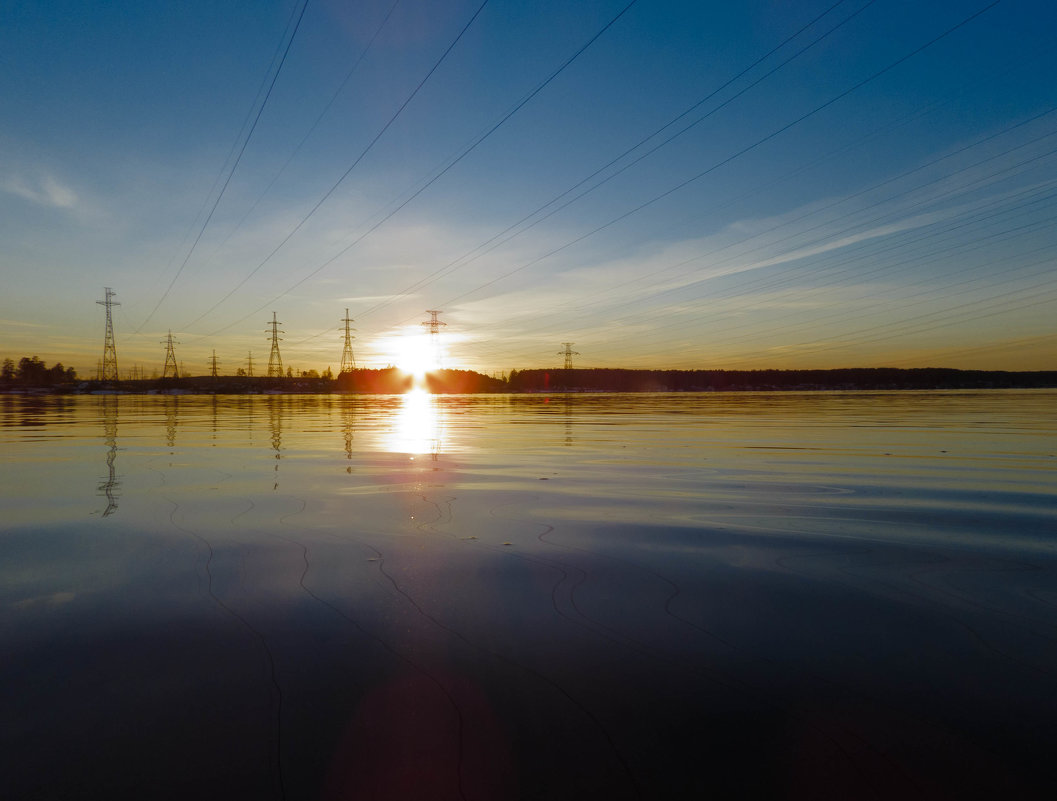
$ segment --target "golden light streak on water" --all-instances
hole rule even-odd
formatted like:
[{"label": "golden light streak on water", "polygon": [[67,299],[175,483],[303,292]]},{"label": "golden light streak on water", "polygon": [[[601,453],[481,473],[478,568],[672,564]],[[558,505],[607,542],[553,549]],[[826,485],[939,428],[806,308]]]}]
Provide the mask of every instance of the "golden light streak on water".
[{"label": "golden light streak on water", "polygon": [[442,431],[442,422],[441,411],[435,397],[419,386],[400,397],[401,406],[393,419],[392,427],[386,439],[386,450],[395,453],[404,453],[413,457],[426,454],[438,455],[441,451]]}]

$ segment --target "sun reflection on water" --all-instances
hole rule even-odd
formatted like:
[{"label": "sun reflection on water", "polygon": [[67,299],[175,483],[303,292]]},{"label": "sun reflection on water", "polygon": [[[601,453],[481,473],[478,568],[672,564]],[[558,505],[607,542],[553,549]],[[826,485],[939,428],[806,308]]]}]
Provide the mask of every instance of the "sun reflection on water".
[{"label": "sun reflection on water", "polygon": [[412,456],[427,454],[437,455],[441,452],[442,429],[441,411],[435,397],[424,389],[416,388],[401,396],[401,405],[394,419],[393,426],[386,440],[387,450],[394,453],[403,453]]}]

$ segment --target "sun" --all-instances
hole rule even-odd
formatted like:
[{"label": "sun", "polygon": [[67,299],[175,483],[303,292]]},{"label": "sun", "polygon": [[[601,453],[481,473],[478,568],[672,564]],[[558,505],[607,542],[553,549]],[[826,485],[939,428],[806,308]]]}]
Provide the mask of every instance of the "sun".
[{"label": "sun", "polygon": [[437,355],[428,335],[416,332],[407,332],[402,335],[393,339],[392,344],[395,365],[402,370],[413,375],[417,379],[422,379],[426,373],[438,369]]}]

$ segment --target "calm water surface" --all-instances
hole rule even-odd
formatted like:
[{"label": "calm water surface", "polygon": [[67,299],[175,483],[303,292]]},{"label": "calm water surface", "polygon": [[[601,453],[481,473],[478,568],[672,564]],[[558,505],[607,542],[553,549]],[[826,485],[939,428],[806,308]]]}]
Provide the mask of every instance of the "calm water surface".
[{"label": "calm water surface", "polygon": [[0,796],[17,798],[534,799],[733,797],[806,798],[1053,798],[1057,770],[1057,391],[528,396],[121,396],[0,398]]}]

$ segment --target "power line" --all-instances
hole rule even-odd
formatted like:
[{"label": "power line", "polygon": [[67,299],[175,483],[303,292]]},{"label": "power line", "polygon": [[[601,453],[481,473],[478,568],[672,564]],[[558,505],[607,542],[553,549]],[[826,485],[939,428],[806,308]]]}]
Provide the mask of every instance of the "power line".
[{"label": "power line", "polygon": [[[1057,342],[1057,333],[1051,333],[1038,336],[1019,338],[982,346],[956,349],[943,349],[944,357],[959,356],[970,354],[976,354],[1001,349],[1007,349],[1014,345],[1020,348],[1051,342]],[[902,364],[926,363],[937,357],[930,356],[908,359],[904,358],[900,360]]]},{"label": "power line", "polygon": [[300,151],[322,121],[345,88],[373,46],[376,40],[388,23],[401,0],[394,0],[381,22],[371,36],[367,44],[315,120],[301,139],[293,151],[250,207],[227,236],[221,246],[227,242],[241,227],[271,189]]},{"label": "power line", "polygon": [[[610,294],[622,288],[654,278],[675,269],[712,256],[824,212],[910,176],[1053,113],[1057,108],[1051,108],[1046,111],[949,153],[839,199],[819,208],[813,209],[792,219],[778,223],[763,231],[757,232],[740,240],[710,250],[620,283],[610,285],[601,295]],[[920,185],[875,202],[864,208],[857,209],[809,228],[797,230],[783,239],[767,242],[752,250],[740,252],[724,260],[710,262],[710,266],[715,267],[743,257],[747,254],[779,243],[844,218],[858,214],[911,192],[919,191],[924,187],[947,180],[954,176],[1053,136],[1056,132],[1051,131],[1028,142],[1021,144]],[[589,306],[599,306],[603,301],[597,294]],[[639,304],[642,296],[637,296],[632,300],[620,305]],[[575,308],[581,312],[585,303],[577,303]],[[683,291],[686,286],[680,286],[678,291]],[[711,280],[707,277],[701,281]]]},{"label": "power line", "polygon": [[[815,317],[808,323],[763,328],[757,322],[755,332],[739,336],[731,337],[729,332],[738,330],[739,326],[724,327],[722,334],[712,336],[709,341],[715,345],[757,339],[767,336],[786,338],[790,335],[806,329],[817,330],[823,323],[847,320],[861,321],[863,314],[861,310],[845,311]],[[885,278],[909,270],[921,271],[931,263],[922,259],[939,256],[947,258],[963,255],[959,252],[978,248],[980,240],[952,249],[944,245],[924,256],[909,257],[895,266],[903,265],[902,270],[891,270],[891,265],[884,265],[872,272],[885,271]],[[1002,274],[1002,283],[1009,283],[1015,279],[1022,280],[1048,274],[1053,255],[1049,255],[1043,259],[1019,266],[1016,270]],[[994,275],[969,277],[959,282],[943,284],[933,294],[941,294],[943,300],[975,290],[975,284],[988,280],[995,281]],[[964,273],[964,263],[958,263],[944,274],[927,276],[919,281],[901,285],[897,291],[902,292],[922,284],[933,283],[943,278]],[[934,302],[934,297],[918,295],[916,301],[899,301],[898,307],[901,311],[912,306]],[[878,305],[886,296],[891,296],[893,292],[883,293],[875,291],[869,297],[873,305]],[[1049,243],[1032,251],[1016,255],[1021,258],[1043,251],[1052,251],[1053,244]],[[1045,230],[1057,217],[1053,216],[1030,226]],[[1042,269],[1026,275],[1021,275],[1027,268],[1047,265]],[[1011,233],[1010,231],[1003,231],[981,239],[990,239]],[[971,288],[953,293],[954,288],[967,285]],[[893,310],[892,304],[886,304],[885,312],[891,314]],[[837,284],[827,284],[825,289],[833,289]],[[676,327],[679,323],[673,323],[661,328]],[[1013,233],[1023,233],[1014,229]],[[1015,255],[1008,252],[1007,257]]]},{"label": "power line", "polygon": [[449,306],[477,292],[528,268],[620,222],[697,181],[822,111],[847,96],[882,76],[927,48],[945,38],[998,4],[1001,0],[995,0],[920,46],[890,63],[883,68],[800,116],[704,170],[666,190],[622,214],[576,238],[514,269],[481,284],[446,301]]},{"label": "power line", "polygon": [[[780,223],[765,231],[756,233],[737,242],[713,249],[684,260],[616,284],[610,283],[604,291],[594,293],[591,302],[575,301],[575,308],[579,313],[587,306],[599,306],[604,302],[603,297],[625,287],[648,280],[653,277],[730,248],[736,245],[759,237],[774,230],[790,225],[806,217],[814,215],[859,196],[870,192],[958,154],[1049,115],[1057,109],[1051,108],[1036,115],[983,138],[975,142],[910,170],[829,204],[821,209],[815,209],[797,218]],[[711,207],[706,213],[698,212],[694,216],[699,217],[733,205],[737,202],[752,196],[777,183],[788,180],[812,166],[847,150],[852,144],[848,144],[836,149],[828,154],[798,167],[777,178],[763,182],[747,192]],[[924,110],[914,112],[887,127],[901,125],[912,119],[931,113],[950,102],[952,98],[948,98],[941,103],[933,103]],[[876,129],[855,143],[857,145],[877,136],[884,129]],[[524,312],[524,316],[532,316],[536,322],[540,319],[537,309],[530,309]],[[554,305],[547,306],[551,313],[543,317],[558,317],[558,313],[554,311]],[[1008,153],[1027,145],[1021,145],[1004,152]],[[626,305],[639,302],[638,296]],[[1049,133],[1039,139],[1053,135]],[[525,355],[531,355],[526,350]],[[970,168],[963,168],[960,172]]]},{"label": "power line", "polygon": [[[286,289],[280,295],[244,317],[210,334],[214,335],[244,321],[272,303],[280,299],[331,264],[372,233],[407,205],[463,159],[516,113],[563,71],[632,7],[639,0],[632,0],[592,37],[489,129],[477,138],[454,159],[422,186],[351,243]],[[240,288],[250,276],[239,284]],[[232,294],[230,292],[221,302]]]},{"label": "power line", "polygon": [[[761,182],[748,191],[711,206],[708,210],[694,213],[690,219],[707,219],[718,210],[730,207],[777,184],[788,181],[812,167],[875,138],[888,129],[901,126],[916,119],[921,119],[951,103],[958,94],[948,96],[941,101],[934,101],[923,108],[910,113],[882,128],[875,128],[867,135],[797,167],[778,177]],[[579,315],[585,307],[598,306],[604,302],[602,298],[624,287],[645,281],[652,277],[724,250],[730,246],[724,246],[619,283],[610,283],[604,291],[592,293],[592,300],[587,302],[580,300],[563,305],[575,308]],[[1032,122],[1055,111],[1051,108],[1037,115],[980,140],[970,147],[979,145],[995,137]],[[794,220],[781,223],[763,232],[759,232],[743,239],[742,243],[752,239],[843,202],[850,198],[844,198],[821,209],[817,209]],[[992,81],[998,81],[1014,68],[1011,62],[1003,72],[992,72],[989,76]],[[978,87],[979,81],[974,79],[963,85],[959,93],[963,94]],[[536,323],[540,320],[540,309],[526,309],[521,316],[531,316]],[[543,315],[542,319],[559,317],[559,313],[554,311],[554,305],[548,303],[549,314]],[[920,166],[925,167],[961,152],[960,150]],[[535,350],[524,350],[520,355],[531,359]],[[864,191],[869,192],[890,181],[885,181]],[[671,221],[666,220],[663,229],[674,227]],[[1044,49],[1039,48],[1030,55],[1035,56]],[[639,303],[637,297],[626,304]],[[890,180],[896,180],[910,173],[905,173]],[[1026,59],[1022,56],[1014,61],[1021,62]],[[496,348],[489,348],[487,352],[497,352]]]},{"label": "power line", "polygon": [[487,247],[520,226],[603,172],[691,113],[720,92],[738,80],[846,1],[839,0],[794,33],[701,99],[578,182],[495,235],[451,262],[410,285],[398,293],[363,312],[362,317],[385,307],[394,300],[431,283],[435,280],[465,266],[532,228],[585,196],[690,130],[821,41],[872,4],[872,0],[759,78],[673,135],[580,194],[493,246]]},{"label": "power line", "polygon": [[210,201],[221,182],[230,163],[233,159],[253,116],[254,111],[265,92],[269,81],[269,77],[280,58],[287,35],[294,24],[297,13],[297,7],[293,6],[289,18],[252,102],[249,107],[228,152],[217,173],[209,190],[203,199],[202,204],[181,240],[176,251],[170,258],[164,270],[167,272],[195,229],[205,213]]},{"label": "power line", "polygon": [[[451,52],[483,10],[490,0],[484,0],[478,8],[430,69],[394,113],[352,163],[316,203],[312,208],[257,266],[234,287],[208,309],[188,324],[186,328],[193,326],[222,304],[256,274],[301,228],[329,198],[342,182],[348,177],[397,119]],[[260,311],[274,301],[269,302],[237,322],[247,319]],[[285,292],[274,300],[284,297]],[[222,328],[215,334],[226,329]]]},{"label": "power line", "polygon": [[[801,354],[824,352],[854,345],[859,346],[888,340],[902,336],[914,335],[960,323],[970,319],[974,321],[1054,302],[1057,298],[1057,290],[1043,294],[1033,291],[1042,288],[1053,288],[1052,278],[1035,285],[1001,294],[985,300],[968,302],[941,311],[946,312],[958,311],[960,313],[935,320],[930,324],[921,325],[916,328],[902,328],[893,333],[891,324],[887,323],[853,331],[851,335],[885,330],[885,334],[856,341],[844,341],[834,344],[827,344],[799,351]],[[971,308],[987,302],[1010,295],[1031,292],[1030,296],[1026,298],[1006,300],[977,308]],[[932,312],[908,318],[900,323],[926,320],[937,316],[938,312]],[[751,362],[775,358],[762,356],[741,360]],[[794,343],[783,347],[796,347],[800,344],[812,344],[808,343]],[[996,311],[996,307],[1008,307]]]},{"label": "power line", "polygon": [[[974,218],[968,220],[962,219],[954,224],[946,225],[939,233],[949,233],[970,225],[978,225],[982,222],[1002,216],[1007,216],[1018,211],[1018,216],[1022,216],[1026,213],[1034,213],[1031,207],[1048,201],[1052,196],[1053,181],[1034,187],[1027,191],[1023,191],[1019,194],[1024,198],[1016,206],[998,211],[991,211],[987,213],[987,207],[994,208],[1004,204],[1008,204],[1011,198],[1007,195],[996,199],[988,200],[984,207],[974,203],[973,212]],[[1005,174],[1017,169],[1023,169],[1039,158],[1050,155],[1048,153],[1041,156],[1035,156],[1020,162],[1012,167],[1007,167],[976,179],[968,184],[957,187],[945,193],[929,198],[928,203],[938,203],[950,195],[967,192],[975,186],[987,182],[993,181],[995,177]],[[770,288],[776,285],[787,284],[796,281],[800,281],[813,273],[821,273],[822,267],[818,266],[806,271],[799,271],[791,277],[783,275],[778,282],[769,277],[756,280],[739,286],[738,290],[744,293],[746,286],[755,286],[765,288]],[[1021,236],[1031,230],[1041,228],[1046,225],[1046,220],[1033,222],[1015,229],[1006,229],[995,234],[991,234],[975,241],[977,243],[987,240],[994,240],[999,237],[1008,238],[1013,235]],[[948,256],[952,256],[957,253],[979,248],[982,245],[971,242],[967,242],[953,250],[945,244],[934,252],[943,253]],[[682,285],[664,291],[673,295],[673,303],[685,305],[687,298],[686,292],[689,285]],[[1019,145],[994,156],[980,160],[957,172],[961,172],[975,168],[982,164],[1020,149],[1027,145]],[[886,247],[880,250],[872,249],[856,259],[869,258],[876,259],[878,254],[896,247],[905,248],[905,240],[894,245]],[[883,264],[866,273],[856,272],[854,277],[860,280],[872,273],[886,271],[886,275],[892,275],[891,264]],[[864,223],[859,222],[854,226],[841,231],[831,232],[817,242],[822,242],[828,239],[836,240]],[[845,256],[839,256],[842,269],[835,272],[831,267],[830,274],[851,273],[850,265],[856,260],[850,260]],[[748,308],[752,307],[752,301],[748,301],[738,306],[725,306],[720,313],[727,315],[733,312],[737,312],[738,308]],[[661,328],[675,328],[685,325],[681,320],[674,320],[664,325],[655,324],[651,326],[654,332]],[[640,294],[621,305],[640,307],[644,297]],[[907,258],[902,264],[906,265],[902,271],[916,268],[913,258]],[[934,239],[936,233],[930,232],[919,235],[916,239]],[[621,322],[626,321],[635,317],[614,318],[610,317],[608,322]],[[1052,132],[1033,140],[1026,144],[1033,144],[1053,135]],[[914,187],[911,191],[918,192],[934,181]],[[877,205],[888,201],[905,193],[899,193],[872,205]],[[576,308],[577,314],[582,314],[585,303],[579,303]],[[963,262],[960,262],[953,272],[964,271],[965,267]],[[867,222],[873,225],[879,225],[883,216]],[[800,246],[809,251],[813,246],[811,242]],[[717,298],[716,294],[708,295],[713,306]],[[948,173],[938,180],[949,180],[952,174]],[[699,284],[703,284],[715,276],[711,276],[698,282]],[[531,309],[526,314],[534,315],[534,321],[539,319]],[[1007,132],[1022,125],[1018,124],[1001,133]],[[858,209],[852,214],[860,214],[866,209]],[[801,236],[803,231],[799,231],[790,236]],[[891,181],[885,181],[871,189],[874,189]],[[650,314],[655,315],[657,310],[651,307]],[[654,271],[653,275],[659,274],[665,270]],[[832,277],[828,277],[829,285],[832,286]],[[790,254],[781,258],[794,258]],[[929,228],[935,228],[935,224],[929,224]],[[858,249],[863,249],[864,244],[860,244]],[[745,254],[736,254],[739,259]],[[840,251],[846,251],[845,247],[841,247]],[[643,340],[636,339],[637,344]],[[918,168],[914,168],[916,169],[909,172],[916,172]],[[722,264],[722,262],[715,262],[714,264]],[[960,216],[964,212],[958,212]],[[559,315],[551,315],[557,318]],[[599,305],[596,303],[588,305]]]},{"label": "power line", "polygon": [[273,75],[263,100],[260,104],[251,126],[243,141],[233,164],[212,206],[195,239],[170,283],[151,311],[136,330],[136,334],[147,324],[170,293],[183,271],[200,241],[229,185],[261,117],[284,65],[307,8],[308,0],[304,0],[293,30],[288,40],[281,59]]},{"label": "power line", "polygon": [[[584,196],[689,130],[781,68],[842,26],[874,2],[870,1],[744,89],[657,146],[581,194],[492,247],[482,250],[595,177],[689,114],[767,59],[846,1],[838,0],[762,56],[685,110],[580,181],[476,247],[392,296],[361,313],[361,317],[378,311],[394,301],[473,261],[523,233]],[[552,80],[630,8],[630,3],[614,18],[505,116],[456,159],[393,212],[394,214],[466,155]],[[363,238],[359,238],[323,265],[327,266]],[[305,342],[318,337],[321,332],[299,341]]]},{"label": "power line", "polygon": [[[1049,230],[1049,219],[1043,219],[985,236],[978,239],[964,242],[953,249],[947,244],[938,245],[931,253],[920,255],[909,255],[902,261],[895,264],[883,264],[865,273],[857,272],[850,277],[860,280],[869,277],[873,273],[883,273],[889,278],[897,272],[916,270],[922,273],[929,262],[922,260],[936,256],[942,256],[948,259],[955,258],[956,262],[948,273],[938,275],[932,274],[918,282],[935,281],[949,275],[965,274],[966,268],[964,254],[980,247],[982,242],[997,240],[1001,237],[1007,239],[1014,235],[1021,237],[1031,230]],[[1035,213],[1030,207],[1043,202],[1053,200],[1052,181],[1035,192],[1050,192],[1041,197],[1037,197],[1014,208],[992,213],[979,219],[948,226],[939,233],[949,233],[958,229],[1019,210],[1022,215],[1025,210]],[[737,313],[739,309],[752,309],[755,303],[751,300],[735,306],[716,307],[717,302],[724,298],[713,294],[709,296],[713,309],[713,316]],[[906,245],[902,243],[877,251],[872,251],[849,261],[846,257],[840,257],[840,272],[852,273],[848,265],[861,258],[875,258],[881,252]],[[680,328],[686,325],[683,321],[676,319],[664,324],[651,324],[653,334],[665,328]],[[819,267],[793,276],[785,282],[801,281],[810,274],[819,272]],[[626,316],[622,318],[608,318],[607,322],[617,322],[628,326],[635,316]],[[1021,258],[1049,249],[1053,245],[1048,245],[1015,256]],[[788,327],[771,329],[773,336],[788,335]],[[945,297],[949,296],[950,288],[959,284],[945,284],[941,286]],[[722,335],[718,338],[712,337],[712,342],[729,342],[731,337]],[[677,302],[686,303],[685,289],[681,289],[681,294]],[[1013,253],[1004,250],[1004,260],[1008,261],[1014,257]],[[641,305],[642,296],[624,305]],[[817,327],[820,320],[827,318],[812,317],[812,327]],[[918,236],[918,240],[935,238],[933,233]],[[1040,263],[1036,262],[1016,268],[1020,271]],[[1004,280],[1013,280],[1014,272],[1006,272]],[[639,344],[651,340],[640,337],[635,341]],[[838,285],[829,280],[825,288],[831,288]],[[902,269],[893,271],[891,267],[903,265]],[[724,335],[734,329],[725,326]],[[969,280],[978,281],[985,280],[986,276]],[[758,329],[759,325],[755,320],[751,325]],[[651,309],[649,314],[656,315],[656,309]],[[1041,273],[1034,273],[1024,278],[1029,278]],[[874,293],[871,298],[875,300],[879,297]],[[913,285],[902,285],[903,289]],[[833,317],[846,315],[829,315]],[[658,341],[655,335],[652,340]],[[854,312],[847,315],[858,314]]]},{"label": "power line", "polygon": [[[745,255],[752,253],[766,247],[772,247],[780,242],[793,238],[826,225],[830,225],[837,220],[859,214],[869,209],[890,201],[907,193],[902,192],[882,200],[878,201],[863,209],[858,209],[836,218],[831,219],[810,228],[799,230],[782,239],[765,243],[753,249],[737,253],[723,260],[710,262],[710,266],[714,268],[733,261],[743,259]],[[662,269],[654,271],[646,276],[641,277],[617,286],[623,286],[650,278],[654,278],[662,273],[674,268],[718,253],[757,237],[753,236],[707,252]],[[1053,131],[1028,143],[1015,147],[996,155],[975,163],[956,172],[945,175],[932,181],[914,188],[907,192],[915,192],[934,183],[947,180],[954,175],[977,167],[992,160],[1054,135]],[[858,223],[841,230],[829,233],[812,243],[806,243],[799,246],[802,251],[808,250],[821,244],[842,236],[846,236],[857,228],[867,224],[880,225],[884,219],[883,215],[867,221]],[[654,295],[678,293],[678,302],[685,303],[687,290],[694,285],[702,285],[718,277],[724,277],[730,273],[722,273],[718,275],[708,276],[688,284],[681,284],[676,287],[667,289]],[[740,285],[739,289],[744,292],[746,288],[754,286],[761,288],[772,288],[775,284],[775,279],[771,277],[763,277]],[[833,207],[835,203],[773,227],[757,235],[761,236],[804,218]],[[1037,156],[1020,163],[1012,168],[1005,168],[977,181],[976,183],[1032,162],[1050,155],[1056,151],[1050,151],[1041,156]],[[971,184],[967,187],[960,187],[945,194],[932,198],[927,202],[934,203],[950,195],[965,192],[972,188]],[[635,297],[617,306],[640,306],[643,299],[640,294]],[[799,258],[795,253],[772,257],[790,261]],[[782,278],[780,283],[787,283],[793,280],[802,280],[804,274],[791,278]],[[860,192],[837,202],[840,203],[864,194]],[[871,187],[870,191],[891,182],[890,180]],[[811,269],[807,274],[816,273],[822,268],[818,267]],[[897,177],[903,177],[917,171],[916,169]],[[904,214],[920,203],[903,210]],[[576,311],[582,311],[584,304],[580,304]],[[964,223],[955,227],[961,227],[970,223]],[[756,265],[750,265],[755,269]]]}]

